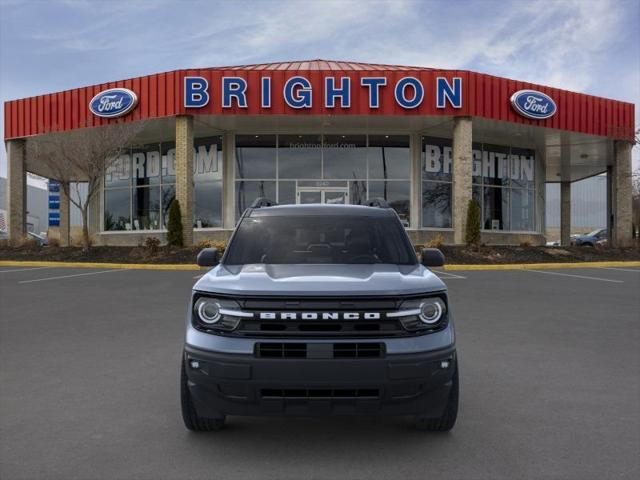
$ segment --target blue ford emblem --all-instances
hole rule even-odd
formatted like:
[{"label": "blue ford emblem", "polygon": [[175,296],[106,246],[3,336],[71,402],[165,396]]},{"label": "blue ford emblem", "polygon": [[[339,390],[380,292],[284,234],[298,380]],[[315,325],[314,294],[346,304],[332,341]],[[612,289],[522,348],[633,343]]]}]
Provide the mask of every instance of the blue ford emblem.
[{"label": "blue ford emblem", "polygon": [[89,104],[89,108],[94,115],[105,118],[113,118],[122,116],[134,109],[138,101],[137,95],[131,90],[123,88],[115,88],[104,90],[93,97]]},{"label": "blue ford emblem", "polygon": [[557,107],[554,101],[546,94],[532,90],[521,90],[514,93],[511,97],[511,103],[514,109],[521,115],[528,118],[541,120],[550,118],[556,113]]}]

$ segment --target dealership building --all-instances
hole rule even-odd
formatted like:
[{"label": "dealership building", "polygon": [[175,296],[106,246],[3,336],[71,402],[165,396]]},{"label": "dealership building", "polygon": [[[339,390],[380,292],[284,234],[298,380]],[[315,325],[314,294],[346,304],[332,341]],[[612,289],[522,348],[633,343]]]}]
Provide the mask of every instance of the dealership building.
[{"label": "dealership building", "polygon": [[[84,129],[100,129],[114,123],[136,125],[137,137],[108,165],[89,211],[89,228],[96,244],[137,245],[149,236],[165,239],[169,205],[175,197],[181,203],[184,243],[227,239],[242,212],[258,197],[267,197],[279,203],[334,203],[361,204],[372,198],[383,198],[395,209],[414,242],[423,243],[439,235],[447,243],[463,244],[469,201],[476,198],[481,207],[482,241],[489,244],[545,243],[545,183],[561,183],[561,241],[569,243],[572,181],[607,173],[607,222],[613,244],[624,245],[631,243],[631,150],[634,139],[634,104],[469,71],[317,60],[174,71],[5,102],[4,119],[8,166],[9,236],[19,239],[26,229],[25,185],[27,171],[55,180],[83,182],[84,178],[55,178],[44,163],[28,157],[28,143]],[[59,201],[59,226],[62,242],[68,241],[70,203],[63,193]]]}]

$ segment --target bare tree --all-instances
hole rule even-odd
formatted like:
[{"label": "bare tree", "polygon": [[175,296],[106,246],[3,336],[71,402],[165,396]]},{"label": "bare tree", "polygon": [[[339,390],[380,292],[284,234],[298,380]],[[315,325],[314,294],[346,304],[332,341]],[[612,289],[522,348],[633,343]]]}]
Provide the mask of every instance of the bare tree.
[{"label": "bare tree", "polygon": [[[43,137],[29,139],[27,143],[27,155],[29,159],[46,167],[50,177],[60,182],[64,193],[72,204],[80,210],[82,217],[82,241],[84,251],[90,248],[90,240],[88,228],[88,216],[89,206],[99,193],[102,180],[107,170],[114,165],[119,155],[134,142],[143,127],[142,122],[116,124],[61,133],[53,133]],[[86,197],[81,196],[76,182],[88,183]],[[76,190],[74,195],[70,194],[71,184],[75,185]]]}]

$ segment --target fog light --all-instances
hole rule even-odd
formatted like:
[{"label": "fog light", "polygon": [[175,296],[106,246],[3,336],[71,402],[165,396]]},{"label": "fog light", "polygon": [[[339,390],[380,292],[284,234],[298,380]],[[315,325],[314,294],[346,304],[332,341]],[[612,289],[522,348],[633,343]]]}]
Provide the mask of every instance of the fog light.
[{"label": "fog light", "polygon": [[198,361],[194,360],[190,360],[189,364],[192,369],[199,369],[200,367],[200,365]]},{"label": "fog light", "polygon": [[445,361],[441,361],[440,366],[441,369],[446,369],[448,368],[450,364],[449,360],[443,360]]}]

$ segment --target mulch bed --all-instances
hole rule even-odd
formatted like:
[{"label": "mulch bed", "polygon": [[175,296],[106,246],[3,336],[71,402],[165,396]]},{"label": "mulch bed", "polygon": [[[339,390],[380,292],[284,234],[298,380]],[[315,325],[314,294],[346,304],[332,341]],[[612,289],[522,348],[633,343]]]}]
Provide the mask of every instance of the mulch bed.
[{"label": "mulch bed", "polygon": [[[616,249],[599,249],[588,247],[530,247],[508,246],[483,246],[476,249],[457,246],[442,246],[441,249],[445,256],[448,264],[499,264],[522,263],[557,263],[603,261],[640,261],[640,248]],[[36,247],[32,246],[14,247],[1,246],[0,251],[0,260],[47,261],[128,263],[171,264],[194,264],[199,248],[178,248],[160,247],[155,251],[140,246],[135,247],[97,246],[84,253],[80,247]]]},{"label": "mulch bed", "polygon": [[448,264],[502,264],[525,263],[564,263],[602,261],[640,261],[640,248],[636,247],[623,249],[604,249],[588,247],[545,247],[495,246],[482,246],[475,249],[467,247],[453,246],[442,246],[441,249],[444,254]]}]

